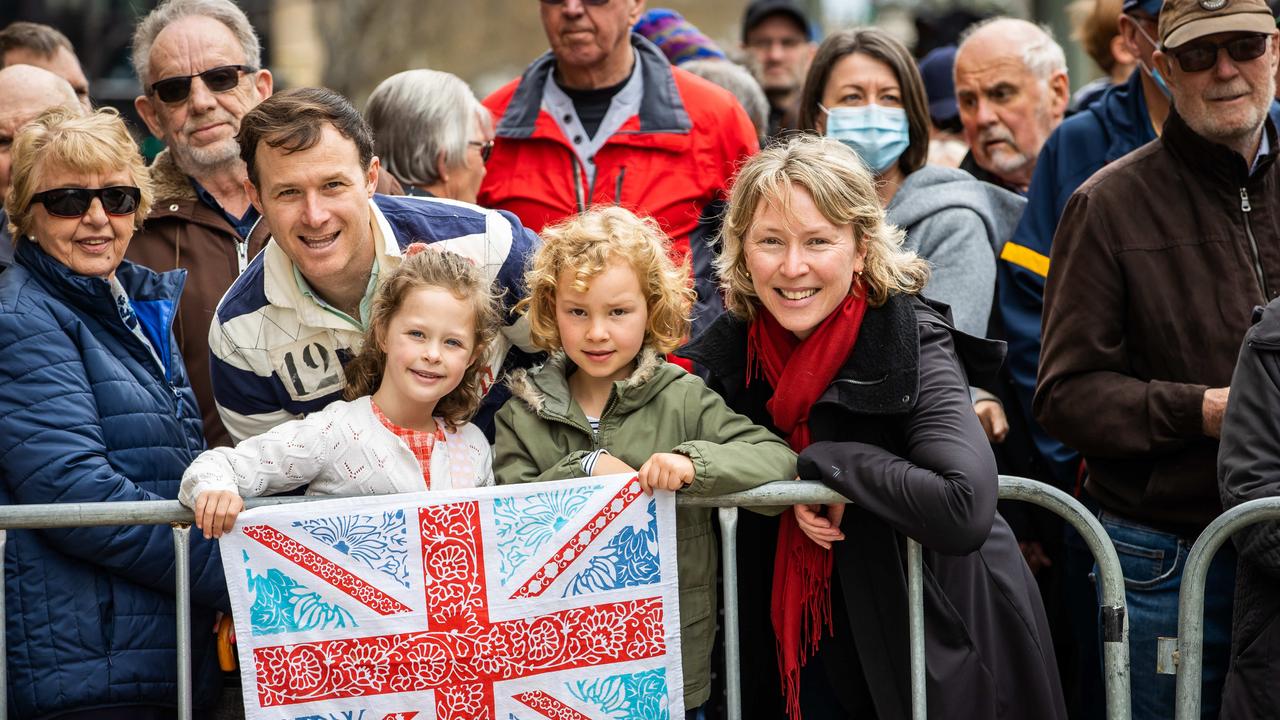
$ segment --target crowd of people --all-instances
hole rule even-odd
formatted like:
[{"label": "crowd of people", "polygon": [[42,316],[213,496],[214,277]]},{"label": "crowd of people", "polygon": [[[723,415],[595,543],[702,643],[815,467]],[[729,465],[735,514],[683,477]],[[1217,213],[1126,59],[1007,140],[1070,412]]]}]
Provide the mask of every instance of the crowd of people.
[{"label": "crowd of people", "polygon": [[[931,718],[1103,718],[1095,561],[1080,535],[1052,515],[997,503],[998,473],[1024,475],[1071,492],[1101,519],[1125,575],[1133,718],[1171,718],[1175,680],[1157,673],[1157,638],[1177,635],[1177,599],[1189,547],[1224,507],[1280,493],[1280,198],[1277,12],[1262,0],[1078,0],[1078,39],[1107,75],[1072,95],[1065,53],[1047,30],[1020,18],[990,17],[919,59],[890,31],[866,26],[823,34],[794,0],[751,0],[743,10],[740,45],[726,52],[677,13],[633,0],[543,0],[536,5],[550,50],[483,100],[453,74],[412,68],[382,80],[362,111],[332,89],[276,88],[255,30],[234,0],[165,0],[138,22],[131,42],[142,128],[99,108],[69,40],[52,27],[19,21],[0,31],[0,345],[0,503],[15,504],[178,499],[194,510],[192,627],[212,627],[230,611],[217,544],[250,497],[300,490],[315,495],[387,494],[635,473],[645,491],[714,496],[795,478],[822,481],[850,501],[744,513],[738,541],[745,718],[909,718],[905,537],[923,544],[928,695]],[[132,526],[9,531],[4,542],[8,711],[19,718],[146,720],[173,716],[176,694],[174,553],[167,527]],[[1265,718],[1280,705],[1275,647],[1280,647],[1280,529],[1266,522],[1241,533],[1214,558],[1206,591],[1202,718]],[[706,508],[677,511],[684,704],[690,720],[718,716],[718,541]],[[203,718],[241,713],[238,688],[224,689],[215,634],[191,637],[195,706]],[[134,138],[147,131],[166,146],[147,166]]]}]

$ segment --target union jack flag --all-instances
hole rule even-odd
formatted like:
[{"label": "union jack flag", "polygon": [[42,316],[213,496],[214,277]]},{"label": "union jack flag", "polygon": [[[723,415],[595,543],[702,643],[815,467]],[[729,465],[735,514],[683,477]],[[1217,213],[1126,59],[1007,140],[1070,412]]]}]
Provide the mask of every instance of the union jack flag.
[{"label": "union jack flag", "polygon": [[260,508],[243,513],[221,546],[236,627],[247,717],[298,720],[512,720],[683,717],[673,495],[644,496],[632,475],[476,490],[352,498]]}]

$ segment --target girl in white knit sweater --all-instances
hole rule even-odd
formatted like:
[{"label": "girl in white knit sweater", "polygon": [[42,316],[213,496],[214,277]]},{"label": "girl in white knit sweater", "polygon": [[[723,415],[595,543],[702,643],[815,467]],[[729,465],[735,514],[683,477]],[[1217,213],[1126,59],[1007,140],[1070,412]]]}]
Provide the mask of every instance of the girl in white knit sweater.
[{"label": "girl in white knit sweater", "polygon": [[276,494],[307,485],[309,495],[368,495],[493,485],[491,449],[481,430],[469,423],[483,396],[483,359],[500,326],[500,311],[491,289],[478,268],[462,257],[416,244],[407,249],[404,261],[381,282],[373,302],[362,351],[346,367],[345,398],[302,419],[290,421],[230,448],[215,448],[202,453],[184,473],[179,499],[194,510],[197,525],[208,539],[230,530],[244,505],[242,497]]}]

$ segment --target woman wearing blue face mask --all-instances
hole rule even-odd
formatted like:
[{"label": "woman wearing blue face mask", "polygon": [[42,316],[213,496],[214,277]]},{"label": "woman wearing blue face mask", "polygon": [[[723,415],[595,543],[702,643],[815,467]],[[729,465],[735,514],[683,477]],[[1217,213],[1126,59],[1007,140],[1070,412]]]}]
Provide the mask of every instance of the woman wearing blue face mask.
[{"label": "woman wearing blue face mask", "polygon": [[889,221],[907,231],[906,246],[931,263],[934,274],[922,294],[951,306],[955,327],[971,335],[986,336],[995,286],[996,256],[1012,234],[1026,202],[1021,197],[977,180],[961,170],[926,165],[930,122],[925,88],[916,64],[905,46],[886,32],[872,27],[832,33],[821,45],[810,68],[800,100],[799,128],[837,139],[853,149],[877,177],[879,196]]}]

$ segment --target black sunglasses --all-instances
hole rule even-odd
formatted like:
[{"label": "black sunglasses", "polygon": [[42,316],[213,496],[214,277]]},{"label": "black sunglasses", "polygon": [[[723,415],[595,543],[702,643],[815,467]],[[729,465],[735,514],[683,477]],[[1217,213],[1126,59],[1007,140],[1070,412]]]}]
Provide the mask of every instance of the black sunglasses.
[{"label": "black sunglasses", "polygon": [[230,91],[238,85],[241,73],[253,73],[256,69],[243,65],[227,65],[213,68],[194,75],[170,77],[153,83],[149,89],[151,94],[157,95],[164,103],[178,103],[186,100],[190,94],[192,79],[198,76],[210,91],[219,93]]},{"label": "black sunglasses", "polygon": [[[594,6],[602,6],[608,4],[611,0],[583,0],[583,5]],[[564,4],[566,0],[541,0],[542,4],[553,5],[560,5]]]},{"label": "black sunglasses", "polygon": [[494,141],[490,140],[485,142],[473,141],[467,141],[468,146],[474,146],[479,147],[481,157],[483,162],[487,163],[492,153],[494,145]]},{"label": "black sunglasses", "polygon": [[109,215],[122,216],[133,214],[139,206],[141,192],[138,187],[128,186],[115,186],[103,188],[57,188],[34,194],[31,198],[31,203],[41,203],[50,215],[65,218],[80,218],[88,211],[95,196],[100,200],[104,211]]},{"label": "black sunglasses", "polygon": [[1203,42],[1193,43],[1170,51],[1177,60],[1183,72],[1199,72],[1210,69],[1216,64],[1219,49],[1225,49],[1232,60],[1238,62],[1254,60],[1266,52],[1269,35],[1251,34],[1221,43]]}]

